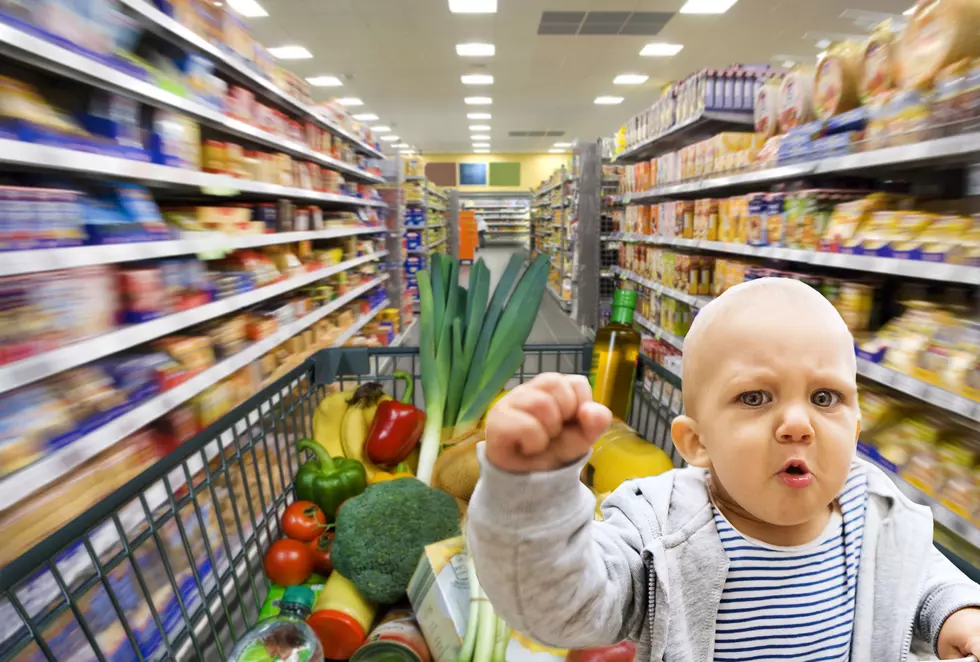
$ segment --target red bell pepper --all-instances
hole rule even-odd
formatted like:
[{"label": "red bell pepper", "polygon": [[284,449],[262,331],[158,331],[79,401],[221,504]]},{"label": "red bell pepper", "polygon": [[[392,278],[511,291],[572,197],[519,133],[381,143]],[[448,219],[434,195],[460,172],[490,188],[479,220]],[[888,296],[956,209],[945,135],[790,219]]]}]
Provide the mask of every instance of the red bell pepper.
[{"label": "red bell pepper", "polygon": [[392,377],[406,381],[406,389],[400,401],[387,400],[380,403],[368,432],[365,444],[365,453],[371,462],[381,465],[394,465],[407,458],[419,441],[425,425],[425,413],[411,404],[414,388],[414,378],[405,372],[395,371]]}]

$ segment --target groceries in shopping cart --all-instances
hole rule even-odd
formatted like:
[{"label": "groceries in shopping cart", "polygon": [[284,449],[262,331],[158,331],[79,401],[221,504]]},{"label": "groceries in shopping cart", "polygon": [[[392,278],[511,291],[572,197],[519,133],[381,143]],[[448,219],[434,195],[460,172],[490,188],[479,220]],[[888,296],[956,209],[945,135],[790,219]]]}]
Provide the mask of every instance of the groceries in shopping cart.
[{"label": "groceries in shopping cart", "polygon": [[318,637],[306,622],[314,603],[314,592],[306,586],[291,586],[284,591],[279,606],[279,614],[260,621],[234,647],[229,656],[229,662],[324,662],[324,653]]},{"label": "groceries in shopping cart", "polygon": [[314,454],[315,459],[305,463],[299,469],[296,475],[294,484],[297,496],[300,500],[315,503],[329,519],[333,520],[342,502],[363,492],[367,485],[367,476],[364,465],[355,459],[342,457],[331,457],[327,450],[313,441],[305,440],[298,442],[299,451],[307,450]]}]

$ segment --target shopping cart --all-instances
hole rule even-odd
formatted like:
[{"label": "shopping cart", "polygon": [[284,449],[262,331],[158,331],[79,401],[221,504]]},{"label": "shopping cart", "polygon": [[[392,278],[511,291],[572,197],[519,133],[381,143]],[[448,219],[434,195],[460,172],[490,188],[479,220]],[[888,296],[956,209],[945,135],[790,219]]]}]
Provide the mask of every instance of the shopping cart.
[{"label": "shopping cart", "polygon": [[[323,350],[244,403],[131,482],[0,570],[0,662],[91,660],[118,662],[125,660],[224,660],[236,640],[254,623],[268,589],[261,562],[268,545],[281,536],[279,517],[293,498],[291,481],[301,461],[294,441],[312,435],[312,421],[318,402],[330,389],[370,380],[381,381],[392,395],[401,397],[404,384],[390,375],[396,369],[416,376],[415,405],[423,406],[417,348]],[[679,404],[679,379],[647,361],[643,372],[650,389],[637,394],[631,421],[644,437],[661,445],[680,463],[668,440],[670,408]],[[527,346],[525,361],[509,387],[546,371],[585,374],[591,354],[588,346]]]}]

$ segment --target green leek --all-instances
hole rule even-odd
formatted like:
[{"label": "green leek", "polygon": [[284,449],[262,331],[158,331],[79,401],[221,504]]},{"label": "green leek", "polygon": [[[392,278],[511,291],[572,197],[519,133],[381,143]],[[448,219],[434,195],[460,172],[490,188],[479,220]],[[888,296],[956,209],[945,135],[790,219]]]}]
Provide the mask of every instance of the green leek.
[{"label": "green leek", "polygon": [[421,442],[418,478],[428,484],[437,458],[441,450],[444,431],[451,436],[458,436],[474,429],[493,400],[524,362],[523,346],[530,334],[548,277],[549,262],[545,256],[539,256],[521,274],[523,259],[514,254],[494,292],[490,295],[490,272],[482,258],[471,267],[467,289],[459,285],[460,264],[457,260],[437,254],[432,256],[429,269],[417,274],[421,307],[420,346],[421,378],[426,410],[426,422]]}]

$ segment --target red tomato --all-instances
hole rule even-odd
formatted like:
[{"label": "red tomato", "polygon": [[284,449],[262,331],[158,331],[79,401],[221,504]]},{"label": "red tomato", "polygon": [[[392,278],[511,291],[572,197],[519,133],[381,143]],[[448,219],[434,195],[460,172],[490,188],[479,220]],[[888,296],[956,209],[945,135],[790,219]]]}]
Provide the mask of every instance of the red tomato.
[{"label": "red tomato", "polygon": [[326,528],[326,518],[324,512],[312,502],[306,501],[296,501],[287,507],[282,519],[283,532],[290,539],[306,542],[313,540]]},{"label": "red tomato", "polygon": [[569,651],[566,656],[566,662],[634,662],[636,655],[636,644],[631,641],[623,641],[614,645],[595,648],[574,650]]},{"label": "red tomato", "polygon": [[302,584],[309,578],[313,571],[313,558],[308,544],[299,541],[288,539],[281,539],[271,545],[264,558],[264,567],[266,575],[273,583],[283,586]]},{"label": "red tomato", "polygon": [[313,561],[314,572],[326,576],[330,574],[333,570],[332,560],[331,559],[332,543],[334,535],[334,531],[327,531],[308,543]]}]

